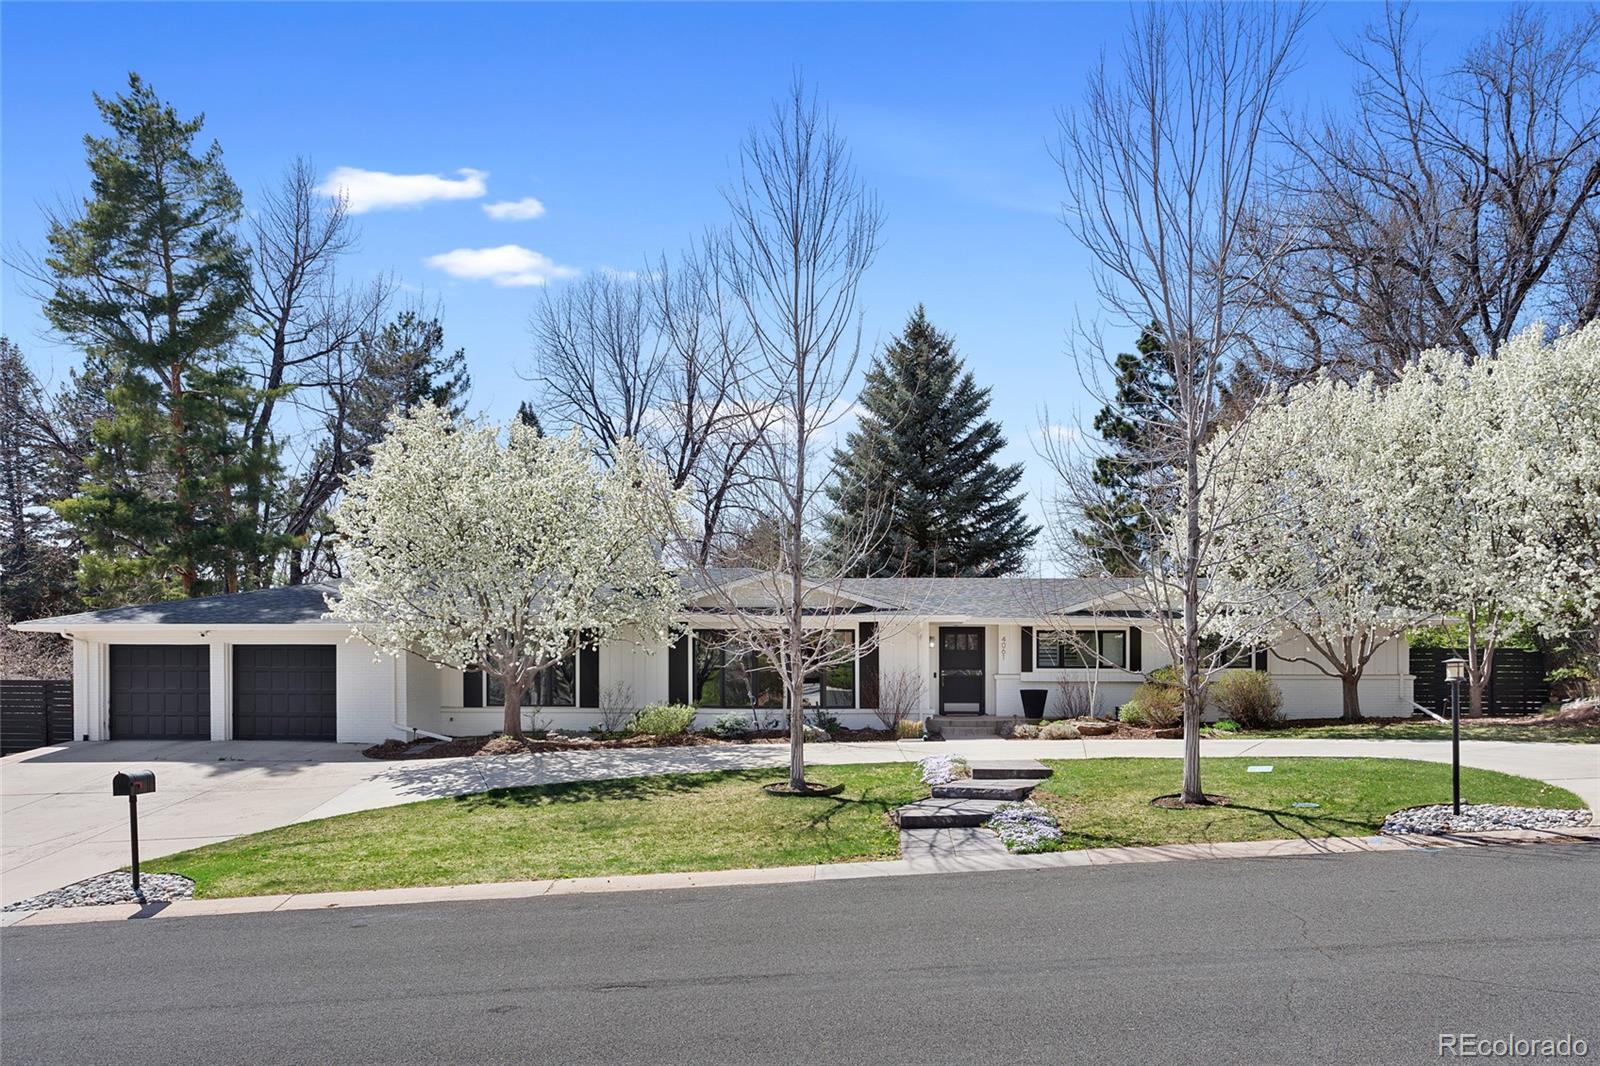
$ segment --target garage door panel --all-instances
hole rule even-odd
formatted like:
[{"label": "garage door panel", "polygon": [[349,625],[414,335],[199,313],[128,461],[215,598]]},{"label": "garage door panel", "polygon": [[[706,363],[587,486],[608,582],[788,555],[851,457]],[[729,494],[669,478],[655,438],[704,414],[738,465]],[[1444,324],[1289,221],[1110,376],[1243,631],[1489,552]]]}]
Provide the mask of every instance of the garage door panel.
[{"label": "garage door panel", "polygon": [[283,739],[334,740],[336,735],[336,645],[239,645],[234,648],[234,736],[239,739]]},{"label": "garage door panel", "polygon": [[123,645],[109,646],[111,735],[113,739],[210,739],[209,647],[205,645]]}]

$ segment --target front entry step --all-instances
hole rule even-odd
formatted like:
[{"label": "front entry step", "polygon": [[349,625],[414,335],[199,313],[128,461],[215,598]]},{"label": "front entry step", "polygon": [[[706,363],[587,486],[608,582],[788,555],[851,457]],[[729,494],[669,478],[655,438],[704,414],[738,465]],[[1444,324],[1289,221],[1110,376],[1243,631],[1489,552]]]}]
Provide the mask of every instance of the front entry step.
[{"label": "front entry step", "polygon": [[901,829],[948,828],[976,827],[985,825],[998,809],[1005,805],[1005,801],[989,799],[947,798],[930,798],[899,807],[894,813],[895,821]]},{"label": "front entry step", "polygon": [[1036,778],[1007,779],[1003,778],[976,778],[954,781],[932,787],[933,798],[952,798],[989,799],[1014,802],[1024,800],[1041,782]]},{"label": "front entry step", "polygon": [[1026,779],[1043,780],[1052,776],[1053,771],[1042,763],[1035,760],[969,760],[969,771],[973,779]]}]

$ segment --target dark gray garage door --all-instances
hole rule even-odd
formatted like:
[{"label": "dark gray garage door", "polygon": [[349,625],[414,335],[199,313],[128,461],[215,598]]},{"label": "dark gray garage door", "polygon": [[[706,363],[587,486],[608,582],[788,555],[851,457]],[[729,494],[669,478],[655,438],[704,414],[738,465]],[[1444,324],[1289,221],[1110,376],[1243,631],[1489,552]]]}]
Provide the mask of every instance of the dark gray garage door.
[{"label": "dark gray garage door", "polygon": [[239,739],[279,739],[334,740],[336,735],[336,645],[237,645],[234,650],[234,738]]},{"label": "dark gray garage door", "polygon": [[210,739],[209,647],[205,645],[111,645],[109,649],[111,738],[116,739]]}]

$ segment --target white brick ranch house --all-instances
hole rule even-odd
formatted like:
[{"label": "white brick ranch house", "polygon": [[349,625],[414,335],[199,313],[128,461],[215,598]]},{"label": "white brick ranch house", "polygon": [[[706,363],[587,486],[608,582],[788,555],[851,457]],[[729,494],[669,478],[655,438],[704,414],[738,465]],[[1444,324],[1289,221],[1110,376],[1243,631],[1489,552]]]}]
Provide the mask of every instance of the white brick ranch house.
[{"label": "white brick ranch house", "polygon": [[[492,733],[502,721],[498,695],[479,673],[439,668],[410,653],[384,654],[324,615],[330,586],[308,585],[133,606],[15,623],[14,629],[62,634],[72,642],[75,739],[308,739],[370,743],[420,730],[453,735]],[[877,578],[844,580],[819,626],[859,652],[813,681],[807,699],[852,726],[876,725],[880,692],[891,678],[920,694],[914,718],[938,715],[1021,716],[1024,690],[1045,690],[1054,705],[1060,680],[1096,681],[1096,713],[1111,714],[1149,673],[1173,658],[1136,600],[1133,583],[1077,579],[971,578]],[[715,595],[691,596],[685,635],[670,647],[642,648],[625,641],[607,641],[544,676],[529,697],[528,720],[577,731],[599,723],[603,695],[627,691],[631,705],[688,701],[701,709],[700,725],[730,711],[779,713],[783,690],[773,671],[722,644],[729,625]],[[1285,714],[1293,719],[1338,717],[1340,684],[1298,658],[1310,656],[1303,644],[1292,641],[1240,655],[1239,667],[1265,670],[1283,690]],[[1376,653],[1359,687],[1362,710],[1369,717],[1408,717],[1414,711],[1406,642],[1396,638]],[[718,573],[724,591],[751,579],[748,571]]]}]

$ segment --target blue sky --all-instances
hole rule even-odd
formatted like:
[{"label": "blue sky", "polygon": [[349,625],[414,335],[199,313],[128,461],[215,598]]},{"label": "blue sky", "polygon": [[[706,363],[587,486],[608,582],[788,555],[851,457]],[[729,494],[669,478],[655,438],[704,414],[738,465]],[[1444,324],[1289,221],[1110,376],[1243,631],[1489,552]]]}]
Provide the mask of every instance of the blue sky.
[{"label": "blue sky", "polygon": [[[428,260],[451,251],[515,246],[539,254],[520,271],[634,269],[650,254],[679,248],[726,215],[721,198],[740,139],[799,70],[828,103],[887,214],[882,251],[863,289],[867,341],[888,340],[918,301],[956,341],[981,383],[989,386],[1036,510],[1050,481],[1031,444],[1045,404],[1059,423],[1093,413],[1065,346],[1072,321],[1099,314],[1084,257],[1058,221],[1060,178],[1049,155],[1058,109],[1073,104],[1102,47],[1116,47],[1128,13],[1122,4],[649,5],[367,4],[6,4],[0,7],[0,235],[8,260],[42,247],[41,206],[82,195],[87,186],[81,137],[98,126],[90,92],[117,93],[135,69],[184,115],[202,111],[248,201],[299,155],[326,173],[342,167],[476,183],[462,170],[480,171],[485,195],[361,213],[362,246],[349,265],[352,276],[391,273],[441,311],[450,344],[466,347],[475,385],[472,408],[503,419],[538,388],[517,375],[530,367],[527,319],[541,289],[454,276]],[[1348,106],[1351,70],[1337,46],[1382,12],[1375,4],[1331,4],[1317,14],[1287,102],[1314,111]],[[0,328],[26,351],[42,377],[61,378],[76,356],[48,336],[36,305],[9,269],[0,292]],[[1428,4],[1420,18],[1438,56],[1452,57],[1500,16],[1499,6]],[[483,205],[533,197],[545,208],[535,219],[492,219]]]}]

